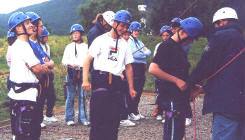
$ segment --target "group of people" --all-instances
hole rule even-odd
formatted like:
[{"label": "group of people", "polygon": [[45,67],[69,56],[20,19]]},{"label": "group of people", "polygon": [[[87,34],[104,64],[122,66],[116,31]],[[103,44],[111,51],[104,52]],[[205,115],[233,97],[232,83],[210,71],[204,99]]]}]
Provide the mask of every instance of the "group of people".
[{"label": "group of people", "polygon": [[[66,46],[62,60],[62,64],[68,69],[64,89],[66,93],[65,114],[65,119],[67,126],[75,125],[75,118],[74,103],[76,92],[78,92],[78,123],[86,126],[90,125],[90,140],[117,140],[119,126],[135,126],[134,121],[146,118],[140,112],[138,107],[144,86],[147,60],[151,52],[138,37],[142,30],[141,24],[136,21],[131,22],[132,17],[129,11],[121,10],[116,12],[108,11],[97,15],[94,25],[88,32],[87,36],[88,44],[81,38],[86,32],[80,23],[72,25],[70,31],[72,42]],[[187,57],[192,41],[198,38],[203,28],[201,21],[193,16],[184,19],[174,18],[169,26],[165,25],[159,30],[162,41],[155,48],[153,60],[150,65],[148,71],[156,78],[155,83],[156,90],[158,94],[154,114],[157,120],[162,120],[163,111],[165,111],[165,116],[163,140],[180,140],[184,137],[185,125],[189,125],[191,120],[185,120],[192,117],[190,102],[190,98],[194,99],[198,94],[189,91],[197,84],[202,84],[204,79],[214,73],[231,59],[245,47],[245,41],[237,23],[238,18],[234,9],[226,7],[215,12],[213,19],[214,30],[208,38],[209,42],[203,53],[202,57],[193,72],[189,75],[190,64]],[[12,14],[8,21],[9,29],[8,35],[9,49],[7,55],[7,59],[10,69],[8,84],[9,92],[11,125],[13,138],[17,140],[35,140],[40,139],[41,131],[41,125],[43,121],[43,108],[45,99],[51,100],[47,102],[46,120],[57,121],[53,115],[55,96],[53,83],[54,75],[52,71],[54,67],[54,63],[50,57],[50,47],[46,45],[48,33],[39,15],[32,12],[17,12]],[[213,140],[245,140],[245,68],[245,54],[240,54],[238,58],[211,79],[207,81],[203,89],[206,94],[204,100],[204,114],[213,112],[214,116],[213,129]],[[89,118],[86,101],[88,90],[92,90],[91,94]],[[91,76],[91,83],[89,79],[89,72]]]}]

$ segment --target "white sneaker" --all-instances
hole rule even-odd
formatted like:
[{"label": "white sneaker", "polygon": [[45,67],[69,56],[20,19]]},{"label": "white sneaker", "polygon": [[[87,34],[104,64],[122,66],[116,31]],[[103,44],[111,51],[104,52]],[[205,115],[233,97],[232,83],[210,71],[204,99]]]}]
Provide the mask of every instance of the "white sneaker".
[{"label": "white sneaker", "polygon": [[137,125],[133,122],[129,120],[121,120],[120,123],[121,126],[127,126],[125,127],[129,126],[133,126]]},{"label": "white sneaker", "polygon": [[162,116],[161,115],[157,115],[156,120],[161,121],[162,120]]},{"label": "white sneaker", "polygon": [[48,122],[57,122],[58,121],[54,116],[50,117],[44,116],[44,120]]},{"label": "white sneaker", "polygon": [[165,119],[164,119],[160,122],[165,123]]},{"label": "white sneaker", "polygon": [[134,121],[140,120],[140,116],[138,115],[134,115],[136,114],[133,113],[129,114],[130,121],[131,120],[136,120]]},{"label": "white sneaker", "polygon": [[82,124],[86,126],[89,126],[90,124],[90,122],[83,122]]},{"label": "white sneaker", "polygon": [[190,118],[186,118],[185,124],[186,126],[190,126],[192,121]]},{"label": "white sneaker", "polygon": [[68,121],[67,124],[68,126],[72,126],[76,124],[75,123],[74,121]]},{"label": "white sneaker", "polygon": [[46,128],[46,124],[42,123],[40,124],[42,129]]},{"label": "white sneaker", "polygon": [[14,135],[13,134],[12,140],[16,140],[16,136]]},{"label": "white sneaker", "polygon": [[144,117],[143,115],[139,113],[138,115],[140,118],[141,119],[145,119],[145,115]]}]

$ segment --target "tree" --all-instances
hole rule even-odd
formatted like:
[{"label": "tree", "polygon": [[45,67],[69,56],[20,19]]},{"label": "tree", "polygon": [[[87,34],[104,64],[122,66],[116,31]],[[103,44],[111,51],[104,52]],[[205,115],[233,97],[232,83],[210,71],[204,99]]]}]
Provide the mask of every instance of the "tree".
[{"label": "tree", "polygon": [[142,12],[141,14],[138,10],[138,5],[143,3],[138,0],[101,0],[90,0],[89,3],[85,4],[80,6],[79,11],[81,12],[79,12],[82,17],[82,19],[80,22],[86,29],[90,29],[93,25],[92,22],[95,18],[98,13],[102,13],[109,10],[116,12],[123,9],[126,10],[128,10],[131,14],[133,18],[133,20],[139,21],[139,20],[142,16]]},{"label": "tree", "polygon": [[171,19],[175,17],[179,17],[185,10],[185,9],[189,8],[191,4],[195,1],[197,2],[181,17],[182,19],[190,16],[199,18],[202,22],[204,25],[204,33],[205,35],[210,28],[211,28],[211,24],[214,12],[218,10],[225,1],[226,0],[213,0],[209,1],[205,0],[191,0],[193,1],[187,0],[154,0],[154,2],[149,5],[147,11],[147,26],[154,34],[158,34],[159,33],[159,29],[164,25],[168,25],[169,24]]}]

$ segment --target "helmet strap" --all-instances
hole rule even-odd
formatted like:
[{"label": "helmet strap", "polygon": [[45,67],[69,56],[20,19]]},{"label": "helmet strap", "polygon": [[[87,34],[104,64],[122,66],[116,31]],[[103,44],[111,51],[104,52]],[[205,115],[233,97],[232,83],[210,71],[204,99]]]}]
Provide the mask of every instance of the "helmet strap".
[{"label": "helmet strap", "polygon": [[27,34],[26,27],[25,29],[24,23],[21,23],[22,27],[24,31],[24,33],[16,33],[17,36],[24,35],[28,35],[28,37],[31,35]]}]

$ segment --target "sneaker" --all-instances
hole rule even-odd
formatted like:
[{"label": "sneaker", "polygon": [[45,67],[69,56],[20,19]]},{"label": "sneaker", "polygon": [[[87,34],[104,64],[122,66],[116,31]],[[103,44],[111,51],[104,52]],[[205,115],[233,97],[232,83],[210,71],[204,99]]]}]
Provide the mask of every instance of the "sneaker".
[{"label": "sneaker", "polygon": [[156,120],[161,121],[163,119],[161,115],[157,115]]},{"label": "sneaker", "polygon": [[48,122],[57,122],[58,121],[54,116],[50,117],[44,116],[44,120]]},{"label": "sneaker", "polygon": [[40,124],[42,129],[46,128],[46,124],[42,123]]},{"label": "sneaker", "polygon": [[190,126],[192,121],[190,118],[186,118],[185,124],[186,126]]},{"label": "sneaker", "polygon": [[165,119],[164,119],[160,122],[165,123]]},{"label": "sneaker", "polygon": [[145,115],[144,117],[143,115],[139,113],[138,115],[140,118],[141,119],[145,119]]},{"label": "sneaker", "polygon": [[75,125],[74,121],[68,121],[67,124],[68,126],[72,126]]},{"label": "sneaker", "polygon": [[90,122],[83,122],[82,124],[86,126],[89,126],[90,124]]},{"label": "sneaker", "polygon": [[136,120],[134,121],[140,120],[140,116],[138,115],[134,115],[136,114],[133,113],[129,114],[130,121],[131,120]]},{"label": "sneaker", "polygon": [[14,135],[13,134],[12,140],[16,140],[16,136]]},{"label": "sneaker", "polygon": [[137,125],[133,122],[129,120],[121,120],[120,123],[121,126],[127,126],[125,127],[129,126],[133,126]]}]

